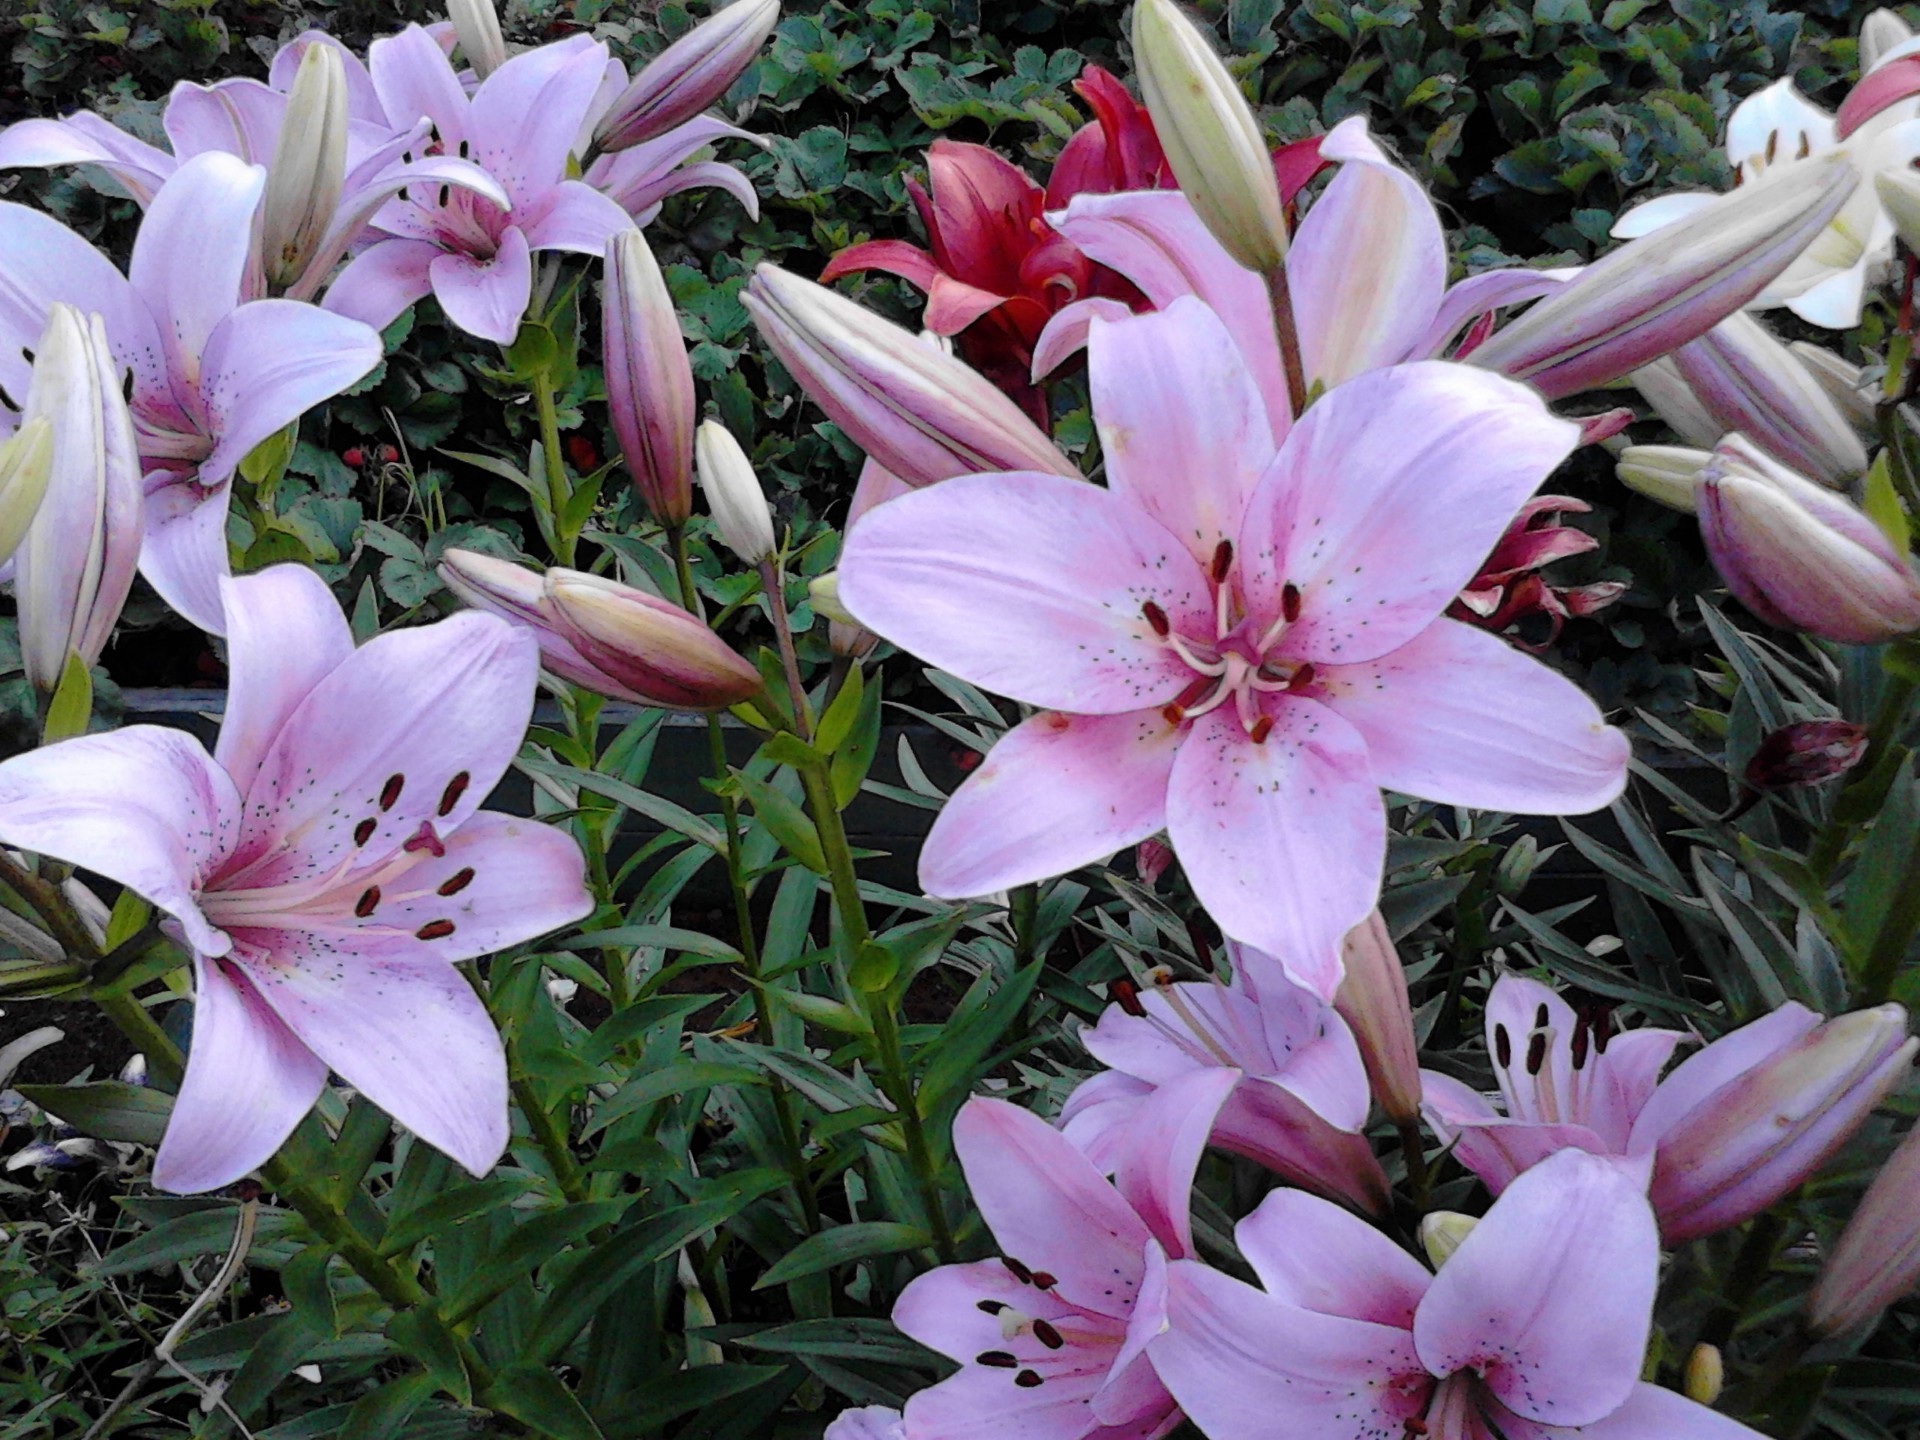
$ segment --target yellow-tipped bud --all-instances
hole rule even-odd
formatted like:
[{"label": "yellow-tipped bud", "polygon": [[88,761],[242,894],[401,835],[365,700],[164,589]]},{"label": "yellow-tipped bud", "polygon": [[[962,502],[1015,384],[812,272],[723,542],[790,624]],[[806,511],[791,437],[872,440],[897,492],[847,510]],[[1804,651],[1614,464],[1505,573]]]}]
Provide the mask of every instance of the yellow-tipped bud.
[{"label": "yellow-tipped bud", "polygon": [[1668,507],[1688,513],[1696,513],[1698,508],[1696,488],[1703,472],[1713,457],[1709,451],[1682,446],[1638,445],[1625,448],[1617,457],[1616,474],[1624,485]]},{"label": "yellow-tipped bud", "polygon": [[1419,1239],[1436,1271],[1453,1255],[1479,1222],[1477,1218],[1459,1212],[1437,1211],[1423,1216],[1419,1228]]},{"label": "yellow-tipped bud", "polygon": [[1683,1375],[1683,1392],[1687,1398],[1701,1405],[1712,1406],[1717,1400],[1724,1389],[1724,1364],[1722,1354],[1717,1346],[1703,1343],[1696,1345],[1688,1356]]},{"label": "yellow-tipped bud", "polygon": [[37,416],[24,422],[12,437],[0,444],[0,563],[10,558],[20,545],[45,496],[52,471],[53,455],[52,427],[46,418]]}]

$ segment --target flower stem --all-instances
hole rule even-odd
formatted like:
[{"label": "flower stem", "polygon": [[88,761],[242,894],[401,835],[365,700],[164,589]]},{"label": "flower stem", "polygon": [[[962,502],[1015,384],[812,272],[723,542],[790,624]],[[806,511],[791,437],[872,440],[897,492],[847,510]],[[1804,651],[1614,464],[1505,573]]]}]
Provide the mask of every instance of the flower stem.
[{"label": "flower stem", "polygon": [[1263,275],[1272,309],[1292,415],[1297,419],[1307,409],[1308,395],[1297,323],[1285,263],[1283,259]]},{"label": "flower stem", "polygon": [[[773,1017],[762,976],[761,959],[745,878],[744,861],[737,802],[724,787],[719,795],[726,846],[726,863],[742,969],[747,977],[756,1030],[763,1044],[775,1044]],[[790,1095],[784,1083],[776,1078],[771,1089],[784,1162],[809,1235],[820,1230],[820,1214]],[[684,526],[671,527],[669,537],[684,608],[697,615],[704,613],[689,563]],[[730,773],[725,750],[724,731],[717,715],[706,715],[711,768],[716,781],[725,782]]]},{"label": "flower stem", "polygon": [[758,568],[763,590],[767,598],[775,629],[779,651],[787,681],[795,725],[801,739],[811,741],[812,725],[804,684],[800,673],[786,604],[780,570],[774,558],[770,556],[761,560]]},{"label": "flower stem", "polygon": [[571,499],[571,487],[565,472],[553,386],[549,375],[543,369],[532,381],[540,428],[542,452],[548,483],[548,502],[551,512],[550,538],[556,563],[571,567],[575,557],[575,537],[568,527],[566,515]]}]

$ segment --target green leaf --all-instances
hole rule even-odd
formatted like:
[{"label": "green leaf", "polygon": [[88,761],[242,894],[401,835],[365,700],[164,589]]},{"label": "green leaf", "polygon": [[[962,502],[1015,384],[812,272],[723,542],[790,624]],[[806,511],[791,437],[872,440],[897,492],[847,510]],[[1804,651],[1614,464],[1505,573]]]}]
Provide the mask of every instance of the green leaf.
[{"label": "green leaf", "polygon": [[757,1291],[873,1256],[897,1254],[930,1246],[932,1238],[921,1227],[893,1222],[852,1222],[807,1237],[774,1264],[753,1286]]},{"label": "green leaf", "polygon": [[[82,1266],[84,1273],[95,1277],[166,1268],[185,1260],[210,1255],[224,1255],[235,1241],[240,1205],[224,1202],[174,1218],[120,1246],[99,1261]],[[301,1223],[291,1212],[262,1208],[257,1211],[249,1254],[292,1234]]]},{"label": "green leaf", "polygon": [[871,939],[865,942],[849,967],[848,980],[855,989],[865,994],[877,994],[887,989],[900,969],[899,959],[885,944]]},{"label": "green leaf", "polygon": [[589,1232],[618,1221],[630,1202],[621,1199],[568,1205],[560,1209],[528,1219],[515,1228],[443,1304],[451,1323],[459,1323],[480,1310],[485,1304]]},{"label": "green leaf", "polygon": [[336,1433],[354,1440],[401,1440],[403,1428],[416,1410],[434,1394],[438,1384],[430,1373],[414,1373],[384,1384],[355,1403]]},{"label": "green leaf", "polygon": [[872,1033],[870,1025],[858,1011],[840,1001],[795,990],[769,987],[768,994],[774,1002],[810,1023],[844,1034],[866,1036]]},{"label": "green leaf", "polygon": [[340,1331],[338,1314],[328,1275],[329,1264],[333,1253],[330,1244],[320,1243],[304,1248],[280,1269],[281,1281],[287,1300],[317,1334],[328,1338],[337,1337]]},{"label": "green leaf", "polygon": [[102,1140],[159,1145],[171,1112],[172,1098],[154,1090],[117,1081],[96,1081],[72,1085],[20,1085],[16,1087],[29,1101],[86,1133]]},{"label": "green leaf", "polygon": [[539,1183],[531,1176],[503,1175],[460,1185],[392,1221],[378,1248],[383,1257],[398,1254],[430,1235],[471,1217],[510,1204]]},{"label": "green leaf", "polygon": [[546,760],[529,758],[516,762],[521,769],[555,778],[615,801],[633,811],[716,852],[725,853],[725,839],[716,827],[678,805],[609,776]]},{"label": "green leaf", "polygon": [[1888,453],[1885,449],[1877,455],[1866,476],[1863,498],[1863,510],[1889,539],[1897,551],[1904,555],[1909,551],[1911,543],[1911,527],[1891,478]]},{"label": "green leaf", "polygon": [[293,457],[299,427],[297,421],[256,446],[241,459],[239,469],[244,479],[255,487],[257,503],[264,508],[268,506]]},{"label": "green leaf", "polygon": [[859,709],[848,732],[833,753],[830,766],[835,803],[844,810],[859,792],[875,759],[881,735],[881,709],[882,687],[878,684],[862,688]]},{"label": "green leaf", "polygon": [[862,668],[854,664],[847,670],[845,680],[822,716],[816,729],[814,744],[819,751],[828,755],[834,755],[850,734],[861,709],[865,689]]},{"label": "green leaf", "polygon": [[50,744],[85,734],[92,718],[93,688],[90,671],[78,653],[70,650],[59,681],[48,705],[43,730],[43,742]]},{"label": "green leaf", "polygon": [[619,1394],[601,1410],[610,1417],[605,1428],[609,1440],[634,1440],[655,1434],[671,1421],[780,1378],[787,1367],[762,1365],[726,1364],[659,1373],[639,1387]]},{"label": "green leaf", "polygon": [[733,769],[733,778],[753,808],[755,816],[787,853],[809,870],[824,876],[828,868],[817,830],[799,803],[776,788],[769,782],[757,779],[738,769]]},{"label": "green leaf", "polygon": [[537,1432],[554,1440],[606,1440],[596,1423],[556,1376],[540,1365],[518,1365],[500,1373],[480,1398],[483,1405],[533,1428]]},{"label": "green leaf", "polygon": [[387,1335],[398,1348],[420,1364],[439,1388],[463,1405],[471,1404],[473,1397],[471,1380],[452,1335],[445,1325],[437,1323],[417,1310],[400,1310],[393,1315],[387,1326]]}]

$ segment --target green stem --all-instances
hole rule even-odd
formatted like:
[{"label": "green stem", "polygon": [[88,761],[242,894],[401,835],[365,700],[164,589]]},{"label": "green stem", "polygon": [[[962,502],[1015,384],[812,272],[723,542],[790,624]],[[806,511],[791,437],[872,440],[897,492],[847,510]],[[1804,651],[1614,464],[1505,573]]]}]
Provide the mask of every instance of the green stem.
[{"label": "green stem", "polygon": [[1035,956],[1037,941],[1038,904],[1039,888],[1037,884],[1026,884],[1013,887],[1009,893],[1009,910],[1014,936],[1014,960],[1016,968],[1024,968]]},{"label": "green stem", "polygon": [[575,537],[567,527],[566,512],[571,500],[572,490],[565,472],[553,386],[544,370],[532,382],[540,428],[543,457],[549,489],[548,503],[552,514],[551,535],[555,561],[562,566],[572,566],[575,558]]},{"label": "green stem", "polygon": [[1399,1124],[1396,1128],[1407,1172],[1408,1184],[1413,1197],[1415,1209],[1423,1215],[1431,1206],[1431,1174],[1426,1162],[1424,1137],[1417,1122],[1409,1121]]},{"label": "green stem", "polygon": [[[908,1069],[891,1000],[884,990],[866,997],[867,1019],[874,1032],[878,1081],[902,1120],[908,1157],[937,1250],[943,1261],[952,1262],[957,1256],[912,1077]],[[798,768],[828,868],[830,882],[849,957],[857,956],[871,938],[852,856],[826,761],[818,758]]]},{"label": "green stem", "polygon": [[520,1067],[517,1047],[510,1047],[509,1059],[513,1074],[511,1088],[517,1104],[526,1117],[535,1142],[552,1170],[565,1198],[575,1204],[586,1203],[591,1198],[582,1172],[572,1152],[568,1135],[547,1107],[541,1103],[532,1083]]},{"label": "green stem", "polygon": [[[724,787],[719,795],[726,848],[726,862],[742,969],[748,979],[756,1030],[763,1044],[775,1044],[773,1014],[762,976],[761,956],[746,883],[738,804]],[[798,1122],[787,1087],[776,1079],[771,1091],[785,1164],[809,1234],[818,1232],[821,1224],[817,1198],[805,1158]],[[697,616],[703,612],[687,554],[684,527],[671,527],[669,537],[684,608]],[[717,782],[727,782],[730,772],[725,750],[724,730],[717,715],[706,715],[711,770]]]},{"label": "green stem", "polygon": [[1286,267],[1284,259],[1263,275],[1273,313],[1292,414],[1296,418],[1303,414],[1308,405],[1308,391],[1304,371],[1301,346]]},{"label": "green stem", "polygon": [[767,598],[775,629],[778,647],[787,682],[795,726],[801,739],[811,741],[812,725],[804,684],[800,673],[779,568],[770,555],[761,561],[758,568],[763,590]]},{"label": "green stem", "polygon": [[[587,861],[591,890],[601,906],[611,905],[614,897],[607,856],[606,828],[607,810],[583,807],[578,827]],[[587,756],[599,757],[597,738],[600,698],[577,688],[569,691],[569,702],[564,705],[571,736]],[[607,982],[609,1004],[615,1013],[625,1009],[633,999],[626,952],[618,946],[602,947],[602,971]]]},{"label": "green stem", "polygon": [[50,936],[57,942],[73,962],[82,964],[101,958],[100,951],[86,927],[75,913],[58,887],[17,862],[0,849],[0,880],[10,887],[40,915]]}]

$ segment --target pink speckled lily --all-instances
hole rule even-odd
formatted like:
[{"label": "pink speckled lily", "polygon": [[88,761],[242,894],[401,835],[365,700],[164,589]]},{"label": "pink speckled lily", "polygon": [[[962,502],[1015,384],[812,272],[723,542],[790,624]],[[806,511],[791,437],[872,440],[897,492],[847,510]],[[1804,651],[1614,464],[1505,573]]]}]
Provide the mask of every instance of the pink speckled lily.
[{"label": "pink speckled lily", "polygon": [[319,1096],[331,1068],[417,1134],[477,1174],[492,1166],[507,1142],[507,1079],[501,1043],[482,1002],[452,962],[484,955],[579,919],[591,909],[580,851],[563,831],[478,808],[517,752],[531,714],[539,658],[533,636],[494,617],[470,614],[377,638],[357,649],[333,595],[310,569],[287,565],[224,582],[232,683],[225,723],[212,756],[186,733],[143,725],[62,742],[0,764],[0,842],[65,860],[118,882],[157,905],[194,956],[196,1013],[187,1071],[154,1167],[157,1186],[186,1193],[232,1183],[268,1159]]},{"label": "pink speckled lily", "polygon": [[1166,829],[1200,899],[1230,936],[1282,958],[1296,978],[1326,999],[1339,984],[1341,938],[1372,909],[1380,882],[1386,825],[1379,788],[1494,809],[1573,813],[1607,804],[1624,784],[1627,744],[1574,685],[1498,640],[1441,616],[1528,496],[1572,448],[1578,432],[1521,385],[1465,367],[1430,361],[1370,373],[1326,393],[1275,447],[1266,404],[1225,325],[1190,296],[1155,315],[1091,324],[1090,387],[1106,465],[1106,489],[1036,471],[959,476],[877,506],[846,539],[839,599],[864,626],[971,682],[1042,708],[1003,740],[947,804],[922,851],[921,881],[934,895],[974,896],[1068,871]]}]

